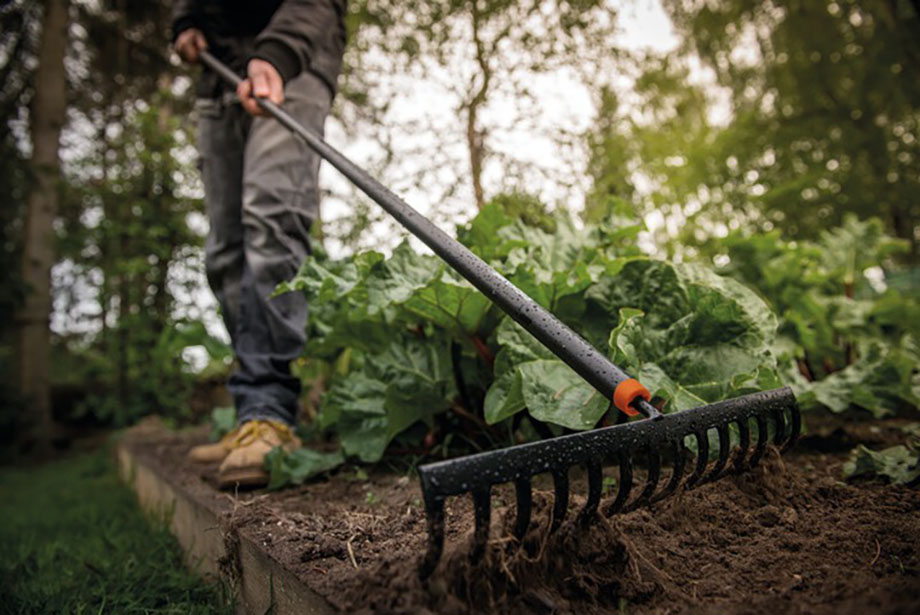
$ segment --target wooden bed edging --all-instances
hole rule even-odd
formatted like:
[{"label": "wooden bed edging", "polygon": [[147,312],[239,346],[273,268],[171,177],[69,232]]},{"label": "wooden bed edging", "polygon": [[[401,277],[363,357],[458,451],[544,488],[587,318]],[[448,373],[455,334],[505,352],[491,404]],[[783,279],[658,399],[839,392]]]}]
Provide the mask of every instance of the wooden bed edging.
[{"label": "wooden bed edging", "polygon": [[123,438],[115,448],[121,479],[136,492],[141,508],[149,514],[168,520],[171,533],[175,535],[184,553],[186,564],[210,581],[224,580],[235,593],[237,613],[250,615],[330,615],[336,611],[321,597],[273,558],[254,541],[235,529],[221,528],[219,508],[201,501],[137,456],[132,450],[130,438]]}]

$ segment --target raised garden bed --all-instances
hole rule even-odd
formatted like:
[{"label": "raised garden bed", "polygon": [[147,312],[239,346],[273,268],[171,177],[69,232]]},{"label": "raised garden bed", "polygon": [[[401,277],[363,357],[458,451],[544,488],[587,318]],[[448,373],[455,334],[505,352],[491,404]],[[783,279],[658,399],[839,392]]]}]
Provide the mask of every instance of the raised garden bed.
[{"label": "raised garden bed", "polygon": [[[474,566],[466,556],[473,526],[469,498],[448,501],[448,544],[440,568],[425,586],[416,578],[416,566],[426,546],[426,523],[416,479],[398,471],[342,469],[331,477],[279,492],[221,493],[212,486],[216,468],[186,465],[184,454],[205,432],[178,434],[161,429],[136,430],[122,441],[119,453],[124,476],[131,478],[146,508],[172,508],[174,529],[193,563],[209,574],[221,574],[239,590],[241,610],[262,613],[274,604],[275,612],[424,613],[798,613],[920,613],[920,491],[871,481],[846,484],[838,477],[848,452],[857,442],[877,446],[903,442],[898,422],[847,423],[811,420],[812,433],[784,457],[769,453],[759,469],[684,493],[648,509],[617,516],[582,531],[570,521],[548,538],[545,529],[552,496],[549,491],[535,493],[534,524],[521,547],[508,537],[514,514],[512,490],[496,489],[491,540],[486,558]],[[569,520],[583,500],[575,493]]]}]

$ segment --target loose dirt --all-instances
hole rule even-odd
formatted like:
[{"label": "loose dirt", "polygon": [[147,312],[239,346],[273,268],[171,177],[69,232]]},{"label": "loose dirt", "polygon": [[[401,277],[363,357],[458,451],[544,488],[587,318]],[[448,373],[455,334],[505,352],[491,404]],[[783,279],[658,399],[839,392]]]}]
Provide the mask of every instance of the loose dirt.
[{"label": "loose dirt", "polygon": [[899,422],[846,423],[834,418],[811,418],[811,433],[782,458],[773,450],[755,470],[681,493],[652,507],[604,519],[584,529],[574,521],[584,498],[574,493],[566,523],[554,534],[547,533],[553,493],[535,487],[533,524],[521,543],[510,538],[514,518],[513,489],[494,489],[491,537],[485,557],[474,564],[468,556],[472,532],[472,507],[469,497],[447,501],[447,545],[439,568],[426,584],[419,581],[415,570],[427,544],[425,516],[416,479],[407,474],[371,469],[366,476],[351,467],[297,488],[277,492],[221,493],[212,488],[216,468],[186,465],[184,454],[202,432],[151,437],[134,447],[137,454],[222,511],[224,530],[236,530],[258,541],[273,556],[338,609],[350,613],[666,614],[675,613],[920,613],[920,490],[872,481],[842,482],[840,474],[849,449],[860,441],[876,448],[905,441]]}]

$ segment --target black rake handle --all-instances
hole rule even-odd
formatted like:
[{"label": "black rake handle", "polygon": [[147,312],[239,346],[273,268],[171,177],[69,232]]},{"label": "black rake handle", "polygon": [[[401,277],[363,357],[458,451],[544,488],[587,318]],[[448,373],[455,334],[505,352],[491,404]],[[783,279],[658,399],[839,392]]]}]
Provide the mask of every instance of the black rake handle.
[{"label": "black rake handle", "polygon": [[[640,413],[650,419],[662,416],[649,401],[648,391],[580,336],[459,242],[438,228],[429,220],[317,135],[306,128],[279,106],[265,98],[256,98],[260,107],[291,131],[303,139],[307,145],[339,171],[449,265],[537,339],[622,411],[631,415]],[[201,51],[200,58],[203,63],[235,87],[242,81],[241,77],[207,51]]]}]

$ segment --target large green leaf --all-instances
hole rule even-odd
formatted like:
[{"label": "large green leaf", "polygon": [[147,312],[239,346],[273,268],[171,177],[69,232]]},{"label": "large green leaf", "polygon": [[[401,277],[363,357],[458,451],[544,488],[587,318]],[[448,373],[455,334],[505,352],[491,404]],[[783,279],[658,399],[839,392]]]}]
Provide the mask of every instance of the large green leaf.
[{"label": "large green leaf", "polygon": [[494,367],[495,379],[487,392],[484,404],[484,413],[487,423],[493,424],[505,419],[524,409],[527,405],[523,390],[524,376],[519,367],[529,362],[555,359],[554,355],[544,346],[522,327],[510,319],[505,319],[496,329],[496,340],[501,349],[496,356]]},{"label": "large green leaf", "polygon": [[494,424],[512,416],[518,412],[526,408],[526,403],[523,393],[523,376],[517,368],[512,368],[496,378],[488,390],[484,402],[484,415],[487,423]]},{"label": "large green leaf", "polygon": [[615,309],[617,325],[611,332],[608,343],[614,361],[643,381],[655,396],[669,401],[668,410],[681,410],[759,389],[764,384],[778,384],[771,347],[775,336],[776,320],[764,302],[752,292],[731,279],[721,277],[696,265],[673,265],[659,261],[637,260],[625,264],[620,273],[604,280],[588,291],[589,296],[609,313]]},{"label": "large green leaf", "polygon": [[237,425],[236,418],[236,409],[232,406],[227,407],[217,407],[211,410],[211,429],[209,435],[209,440],[215,442],[219,440],[234,429]]},{"label": "large green leaf", "polygon": [[333,261],[320,254],[308,258],[295,278],[285,284],[279,285],[278,292],[300,291],[306,295],[309,307],[307,331],[308,335],[307,355],[325,359],[333,357],[344,348],[371,350],[389,344],[389,335],[382,315],[370,313],[366,283],[367,278],[385,258],[377,252],[365,252],[352,259]]},{"label": "large green leaf", "polygon": [[276,447],[266,455],[265,465],[271,475],[267,489],[272,490],[291,484],[297,485],[312,477],[341,465],[345,461],[341,451],[326,453],[307,448],[302,448],[289,452],[284,451],[281,447]]},{"label": "large green leaf", "polygon": [[368,462],[378,461],[394,437],[418,421],[428,421],[433,414],[446,408],[455,393],[452,378],[446,338],[423,340],[405,334],[394,341],[382,352],[366,356],[360,369],[356,369],[334,383],[324,397],[320,419],[322,427],[335,426],[345,453]]},{"label": "large green leaf", "polygon": [[511,224],[512,220],[497,203],[488,203],[482,208],[477,216],[466,226],[458,228],[457,236],[459,241],[465,245],[484,260],[489,262],[499,257],[504,257],[513,246],[507,241],[500,239],[499,230]]},{"label": "large green leaf", "polygon": [[902,445],[895,446],[879,451],[874,451],[860,444],[856,449],[852,451],[849,460],[844,464],[843,473],[844,478],[853,478],[863,476],[882,476],[895,484],[916,484],[920,479],[920,454],[916,451]]},{"label": "large green leaf", "polygon": [[405,303],[415,292],[425,287],[433,280],[439,277],[445,265],[434,256],[418,254],[411,247],[408,242],[402,242],[389,258],[375,265],[366,278],[368,312],[373,315],[387,310],[395,304]]},{"label": "large green leaf", "polygon": [[[617,323],[610,332],[608,343],[613,360],[645,383],[656,397],[669,401],[668,410],[681,410],[779,384],[771,348],[777,322],[762,300],[733,280],[724,278],[698,267],[637,259],[622,263],[615,275],[608,276],[588,290],[587,296],[602,307],[608,323]],[[526,407],[535,418],[575,429],[591,428],[609,407],[609,401],[598,395],[587,383],[516,324],[506,321],[498,329],[496,338],[502,349],[495,362],[496,379],[486,398],[485,411],[487,422],[496,423]]]},{"label": "large green leaf", "polygon": [[467,282],[459,280],[447,271],[443,271],[441,275],[431,281],[423,287],[417,289],[401,304],[407,311],[433,324],[459,334],[478,334],[495,319],[488,317],[495,309],[491,301]]},{"label": "large green leaf", "polygon": [[802,403],[807,406],[817,402],[834,412],[841,413],[852,407],[861,407],[880,417],[896,413],[901,404],[920,405],[920,399],[915,388],[914,377],[920,369],[917,356],[908,350],[899,348],[892,348],[878,342],[870,342],[861,352],[860,358],[842,370],[833,373],[819,381],[802,386]]},{"label": "large green leaf", "polygon": [[386,389],[386,385],[383,381],[369,376],[363,371],[356,370],[335,381],[323,397],[319,420],[321,428],[326,428],[337,423],[345,412],[354,415],[358,414],[373,417],[386,415],[384,403]]},{"label": "large green leaf", "polygon": [[521,377],[523,399],[530,413],[536,419],[572,429],[581,430],[593,428],[610,405],[610,400],[605,399],[602,395],[575,372],[559,359],[531,361],[520,365],[517,370]]}]

